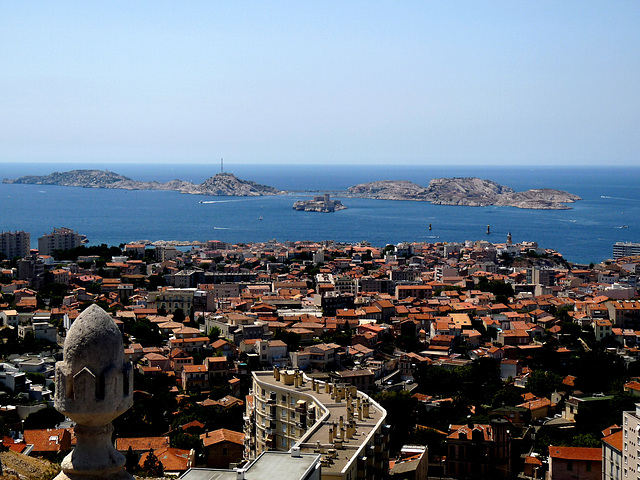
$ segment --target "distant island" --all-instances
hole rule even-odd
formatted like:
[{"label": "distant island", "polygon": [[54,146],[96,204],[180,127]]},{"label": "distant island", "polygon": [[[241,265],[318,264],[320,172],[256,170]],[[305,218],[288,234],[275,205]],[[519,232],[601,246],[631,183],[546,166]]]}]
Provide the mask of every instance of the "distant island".
[{"label": "distant island", "polygon": [[181,193],[217,196],[253,196],[276,195],[281,192],[274,188],[251,181],[242,180],[229,173],[219,173],[207,179],[201,184],[195,184],[177,179],[166,183],[153,181],[149,182],[136,181],[113,172],[98,170],[75,170],[66,172],[57,172],[44,176],[24,176],[14,180],[4,179],[3,184],[24,184],[70,186],[88,188],[99,188],[137,190],[164,190],[177,191]]},{"label": "distant island", "polygon": [[329,193],[322,196],[316,196],[311,200],[296,201],[293,206],[293,209],[300,211],[315,212],[328,213],[346,209],[347,207],[337,200],[331,200]]},{"label": "distant island", "polygon": [[566,205],[582,199],[578,196],[564,191],[553,189],[534,189],[516,193],[512,188],[501,185],[493,181],[469,177],[463,178],[439,178],[431,180],[427,188],[409,181],[379,181],[356,185],[349,188],[344,196],[351,197],[390,200],[400,200],[427,201],[433,204],[446,205],[473,206],[509,206],[527,209],[571,209]]},{"label": "distant island", "polygon": [[[333,192],[335,196],[346,198],[366,198],[370,199],[424,201],[441,205],[476,206],[509,206],[527,209],[571,209],[566,204],[581,200],[579,196],[560,190],[546,188],[515,192],[512,188],[501,185],[493,181],[470,177],[460,178],[440,178],[432,179],[427,187],[405,180],[394,181],[386,180],[355,185],[344,191]],[[136,190],[169,190],[189,194],[217,196],[259,196],[285,194],[287,192],[251,181],[242,180],[229,173],[219,173],[207,179],[200,185],[176,179],[169,182],[141,182],[109,171],[95,170],[74,170],[66,172],[57,172],[44,176],[24,176],[14,180],[4,179],[3,184],[24,184],[70,186],[88,188],[102,188]],[[339,202],[320,196],[308,201],[295,202],[293,208],[297,210],[328,212],[348,208]]]}]

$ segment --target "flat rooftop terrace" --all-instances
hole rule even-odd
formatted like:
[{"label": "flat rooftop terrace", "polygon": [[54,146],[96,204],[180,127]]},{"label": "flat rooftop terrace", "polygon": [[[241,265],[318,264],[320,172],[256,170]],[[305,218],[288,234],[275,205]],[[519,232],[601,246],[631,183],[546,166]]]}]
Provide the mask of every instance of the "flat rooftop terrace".
[{"label": "flat rooftop terrace", "polygon": [[[363,454],[364,448],[372,436],[384,422],[387,412],[367,395],[358,391],[358,397],[369,400],[370,404],[368,418],[358,419],[355,399],[353,402],[354,412],[355,434],[350,438],[346,437],[341,448],[337,448],[330,442],[329,431],[335,424],[339,425],[340,416],[343,416],[345,428],[348,416],[347,407],[347,400],[343,399],[337,402],[327,390],[327,386],[324,382],[320,382],[319,392],[313,390],[311,380],[305,379],[299,388],[292,385],[286,385],[280,380],[276,380],[272,372],[252,372],[256,379],[261,383],[306,395],[325,408],[324,412],[318,412],[316,423],[310,427],[305,434],[296,445],[300,447],[301,453],[314,454],[323,453],[323,457],[328,459],[329,465],[324,464],[322,468],[324,472],[336,474],[342,471],[356,457]],[[327,454],[329,449],[335,449],[335,456]],[[322,452],[317,449],[319,442]]]}]

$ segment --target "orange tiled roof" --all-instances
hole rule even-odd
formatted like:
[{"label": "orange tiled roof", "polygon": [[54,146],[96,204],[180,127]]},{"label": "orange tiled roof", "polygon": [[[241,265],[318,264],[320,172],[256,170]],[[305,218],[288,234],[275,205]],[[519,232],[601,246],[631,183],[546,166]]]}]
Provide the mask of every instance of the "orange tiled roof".
[{"label": "orange tiled roof", "polygon": [[68,435],[68,445],[70,448],[70,432],[66,429],[36,429],[32,430],[24,430],[24,440],[26,444],[34,444],[34,451],[41,452],[59,452],[63,447],[64,440]]},{"label": "orange tiled roof", "polygon": [[622,453],[623,443],[623,431],[621,430],[614,433],[603,438],[602,441],[608,444]]},{"label": "orange tiled roof", "polygon": [[230,442],[238,444],[243,445],[244,443],[245,434],[240,432],[235,431],[226,429],[219,429],[217,430],[200,435],[200,439],[202,440],[205,447],[218,443],[223,442]]},{"label": "orange tiled roof", "polygon": [[[154,451],[154,453],[162,464],[164,472],[184,472],[190,467],[188,466],[189,460],[189,450],[166,447]],[[140,467],[143,467],[145,461],[150,452],[146,452],[142,454],[139,464]]]},{"label": "orange tiled roof", "polygon": [[157,450],[163,448],[169,447],[169,437],[165,436],[159,437],[141,437],[119,438],[116,439],[116,449],[119,451],[127,451],[130,446],[135,451],[143,451],[151,449]]},{"label": "orange tiled roof", "polygon": [[570,460],[598,461],[602,460],[602,448],[574,447],[550,446],[549,447],[549,457]]}]

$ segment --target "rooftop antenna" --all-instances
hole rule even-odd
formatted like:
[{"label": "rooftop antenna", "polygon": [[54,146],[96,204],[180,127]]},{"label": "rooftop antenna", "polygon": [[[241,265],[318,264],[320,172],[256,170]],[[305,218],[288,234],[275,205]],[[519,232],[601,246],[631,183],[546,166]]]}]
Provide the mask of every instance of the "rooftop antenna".
[{"label": "rooftop antenna", "polygon": [[221,158],[221,173],[224,173],[223,164],[223,158]]}]

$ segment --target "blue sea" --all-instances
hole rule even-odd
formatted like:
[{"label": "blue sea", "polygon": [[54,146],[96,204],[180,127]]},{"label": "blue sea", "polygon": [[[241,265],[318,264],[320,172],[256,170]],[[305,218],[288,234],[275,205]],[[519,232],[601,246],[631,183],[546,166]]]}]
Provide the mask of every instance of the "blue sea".
[{"label": "blue sea", "polygon": [[[31,233],[32,246],[37,248],[37,238],[57,227],[68,227],[88,236],[90,243],[115,245],[138,240],[220,240],[233,243],[262,241],[331,240],[346,242],[367,241],[376,246],[404,241],[453,242],[484,239],[496,243],[504,242],[509,231],[515,241],[535,241],[543,247],[556,249],[570,261],[578,263],[598,262],[612,257],[612,245],[617,241],[640,241],[640,167],[536,167],[472,166],[252,165],[225,165],[225,170],[242,178],[297,193],[270,197],[209,197],[162,191],[133,191],[47,186],[0,184],[0,230],[24,230]],[[426,186],[431,178],[465,176],[490,179],[519,191],[535,188],[557,188],[579,195],[584,199],[573,204],[571,210],[527,210],[510,207],[465,207],[432,205],[425,202],[341,199],[348,209],[330,214],[294,211],[291,206],[296,200],[309,198],[309,191],[341,190],[356,184],[379,180],[409,180]],[[198,183],[220,171],[220,165],[76,164],[6,164],[0,164],[0,178],[15,178],[28,174],[41,175],[80,168],[108,169],[135,179],[166,181],[177,178]],[[486,235],[487,224],[492,232]]]}]

